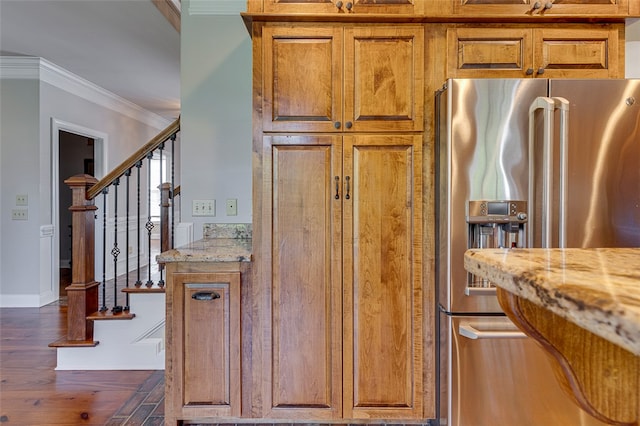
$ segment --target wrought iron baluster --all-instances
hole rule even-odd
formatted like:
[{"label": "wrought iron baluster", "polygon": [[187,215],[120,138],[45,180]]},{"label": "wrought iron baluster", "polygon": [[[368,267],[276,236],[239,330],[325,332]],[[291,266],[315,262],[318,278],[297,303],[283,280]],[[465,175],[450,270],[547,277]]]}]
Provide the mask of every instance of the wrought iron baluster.
[{"label": "wrought iron baluster", "polygon": [[[131,169],[127,169],[125,173],[126,181],[126,236],[125,243],[126,247],[125,264],[125,268],[126,272],[125,277],[125,287],[129,289],[129,250],[130,244],[129,240],[130,236],[130,196],[130,183]],[[125,302],[124,311],[130,311],[129,300],[129,295],[128,291],[125,295]]]},{"label": "wrought iron baluster", "polygon": [[[158,146],[160,159],[159,164],[159,179],[160,185],[158,189],[163,186],[163,153],[165,142],[163,142]],[[164,287],[165,283],[163,276],[163,265],[158,265],[159,276],[158,287]],[[160,237],[160,247],[162,247],[162,237],[168,238],[168,235],[162,235],[164,230],[163,215],[161,211],[160,218],[160,228],[161,232]],[[162,195],[160,200],[161,208],[163,208],[162,203]]]},{"label": "wrought iron baluster", "polygon": [[106,237],[107,217],[106,213],[108,188],[102,189],[103,199],[103,237],[102,246],[103,244],[102,253],[102,304],[100,308],[100,312],[104,312],[108,309],[106,305]]},{"label": "wrought iron baluster", "polygon": [[113,314],[120,313],[123,311],[123,307],[118,304],[117,290],[118,284],[118,269],[117,267],[118,257],[121,251],[118,246],[118,190],[120,179],[116,178],[113,183],[114,189],[114,240],[113,247],[111,251],[111,254],[113,258],[113,271],[114,275],[113,280],[114,302],[112,309]]},{"label": "wrought iron baluster", "polygon": [[146,284],[147,287],[152,287],[154,283],[151,278],[151,239],[152,231],[154,227],[153,223],[151,219],[151,208],[150,210],[151,202],[151,161],[154,154],[150,152],[147,156],[148,162],[148,177],[147,184],[148,202],[147,207],[148,213],[147,222],[145,226],[147,230],[148,236],[148,245],[147,243],[148,251],[148,280]]},{"label": "wrought iron baluster", "polygon": [[175,143],[177,134],[175,132],[171,137],[171,185],[170,189],[171,207],[171,227],[170,248],[173,249],[174,248],[175,228],[175,221],[174,217],[175,213],[175,167],[174,169],[175,161],[174,162],[175,154]]},{"label": "wrought iron baluster", "polygon": [[135,287],[141,287],[142,283],[141,278],[141,271],[140,266],[141,256],[141,213],[140,209],[141,203],[141,194],[140,190],[141,186],[141,174],[142,160],[136,162],[135,166],[137,169],[137,225],[136,229],[137,237],[137,279],[135,283]]}]

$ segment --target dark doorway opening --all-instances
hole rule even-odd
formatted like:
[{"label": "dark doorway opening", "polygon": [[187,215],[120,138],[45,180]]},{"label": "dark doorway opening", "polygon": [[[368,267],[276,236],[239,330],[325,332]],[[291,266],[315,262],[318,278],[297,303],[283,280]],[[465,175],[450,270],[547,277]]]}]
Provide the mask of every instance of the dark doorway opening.
[{"label": "dark doorway opening", "polygon": [[59,233],[59,246],[60,294],[61,298],[66,296],[65,288],[72,282],[71,271],[72,260],[71,237],[72,225],[70,208],[72,201],[71,189],[63,182],[70,177],[80,174],[88,174],[94,176],[95,172],[94,165],[95,152],[94,148],[95,142],[93,138],[59,130],[59,165],[59,191],[59,221],[58,225]]}]

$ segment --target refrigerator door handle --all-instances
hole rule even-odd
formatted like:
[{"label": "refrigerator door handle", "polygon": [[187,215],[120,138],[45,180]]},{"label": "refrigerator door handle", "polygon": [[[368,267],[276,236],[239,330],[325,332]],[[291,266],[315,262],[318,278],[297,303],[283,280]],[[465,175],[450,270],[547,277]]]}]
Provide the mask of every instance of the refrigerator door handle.
[{"label": "refrigerator door handle", "polygon": [[547,97],[538,97],[532,103],[529,109],[529,139],[528,143],[529,153],[528,215],[529,219],[528,228],[528,246],[533,248],[535,228],[535,181],[536,177],[535,170],[535,112],[541,108],[543,112],[543,160],[542,171],[543,175],[542,190],[541,229],[542,235],[541,248],[550,248],[552,243],[552,238],[551,221],[553,209],[552,203],[553,175],[553,151],[552,146],[554,126],[554,119],[555,101]]},{"label": "refrigerator door handle", "polygon": [[467,324],[459,324],[459,333],[460,335],[473,340],[482,339],[496,339],[515,338],[519,339],[524,338],[528,338],[526,334],[520,331],[512,330],[494,330],[482,331],[477,329],[470,324],[466,323]]},{"label": "refrigerator door handle", "polygon": [[559,165],[560,163],[559,184],[559,242],[558,244],[560,248],[565,248],[567,239],[566,230],[568,194],[567,190],[568,184],[568,157],[569,125],[569,101],[561,97],[554,97],[555,109],[560,110],[559,136],[560,152]]}]

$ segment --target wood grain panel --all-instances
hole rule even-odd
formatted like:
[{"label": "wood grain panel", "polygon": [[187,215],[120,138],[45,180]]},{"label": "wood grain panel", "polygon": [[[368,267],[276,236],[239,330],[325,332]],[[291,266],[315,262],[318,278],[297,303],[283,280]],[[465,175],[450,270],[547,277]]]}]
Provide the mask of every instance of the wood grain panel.
[{"label": "wood grain panel", "polygon": [[538,58],[539,66],[545,69],[544,77],[605,78],[612,78],[618,72],[618,39],[616,31],[612,29],[605,28],[592,30],[586,29],[563,30],[559,29],[541,29],[534,31],[535,46],[534,55]]},{"label": "wood grain panel", "polygon": [[353,128],[346,124],[348,130],[390,131],[419,130],[423,129],[424,35],[424,28],[420,26],[395,26],[382,28],[366,27],[346,27],[345,32],[345,106],[344,119],[345,123],[352,122]]},{"label": "wood grain panel", "polygon": [[420,138],[408,136],[363,136],[359,137],[345,137],[344,160],[345,177],[352,176],[351,203],[345,202],[345,228],[343,253],[345,258],[345,316],[344,357],[345,379],[345,417],[366,418],[371,417],[414,418],[422,416],[421,391],[421,326],[420,251],[415,237],[421,242],[420,221],[415,214],[422,204],[419,192],[421,178],[414,165],[421,162]]},{"label": "wood grain panel", "polygon": [[502,289],[498,289],[498,297],[501,305],[509,317],[530,336],[540,343],[550,357],[556,377],[567,394],[589,414],[608,424],[623,425],[637,425],[640,418],[640,358],[622,348],[527,300],[516,296]]},{"label": "wood grain panel", "polygon": [[264,83],[263,122],[264,130],[316,131],[335,131],[334,123],[341,120],[342,84],[342,27],[309,27],[267,26],[263,29],[264,51]]},{"label": "wood grain panel", "polygon": [[[199,264],[187,263],[167,263],[167,322],[166,337],[169,342],[166,369],[166,393],[165,416],[167,424],[173,424],[179,420],[203,417],[240,416],[241,412],[242,363],[240,321],[241,272],[237,269],[239,265],[232,263],[217,263]],[[221,298],[210,300],[193,300],[192,295],[199,292],[217,292]]]},{"label": "wood grain panel", "polygon": [[326,418],[340,414],[340,366],[341,288],[340,283],[341,269],[335,251],[340,239],[340,193],[336,201],[336,177],[340,178],[340,145],[330,143],[334,138],[274,137],[272,154],[273,204],[272,280],[272,405],[280,416],[310,413]]},{"label": "wood grain panel", "polygon": [[531,68],[531,31],[527,29],[475,28],[458,28],[447,30],[448,50],[448,76],[452,78],[479,77],[483,71],[490,71],[492,76],[499,77],[524,77],[527,68]]},{"label": "wood grain panel", "polygon": [[[184,347],[191,350],[185,350],[184,369],[184,380],[186,385],[184,389],[184,404],[189,405],[230,405],[230,367],[229,363],[230,335],[230,322],[231,300],[229,283],[202,283],[196,284],[186,283],[184,287],[185,294],[184,301]],[[198,293],[210,293],[218,295],[219,299],[207,300],[196,300],[191,298]]]},{"label": "wood grain panel", "polygon": [[264,9],[266,13],[293,13],[316,14],[328,14],[343,15],[347,13],[360,14],[419,14],[423,12],[424,8],[424,0],[353,0],[349,1],[325,0],[265,0],[264,5]]}]

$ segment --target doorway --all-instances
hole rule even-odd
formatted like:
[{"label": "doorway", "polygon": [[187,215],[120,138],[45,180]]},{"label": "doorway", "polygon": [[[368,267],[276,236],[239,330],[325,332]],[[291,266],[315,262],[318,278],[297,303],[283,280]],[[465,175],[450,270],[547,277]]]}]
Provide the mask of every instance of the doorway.
[{"label": "doorway", "polygon": [[[70,188],[63,182],[70,177],[79,174],[89,174],[99,179],[105,175],[105,149],[107,138],[105,133],[90,129],[81,126],[52,119],[52,213],[54,228],[52,286],[56,294],[56,300],[66,296],[65,287],[71,283],[71,268],[73,263],[71,247],[71,213],[69,209],[72,202],[72,194]],[[95,256],[102,256],[102,237],[98,232],[95,236]],[[96,270],[95,273],[98,277],[101,271]]]},{"label": "doorway", "polygon": [[59,235],[59,270],[60,274],[59,293],[60,298],[66,296],[65,288],[71,283],[71,267],[73,260],[71,246],[72,216],[68,209],[72,202],[72,192],[64,182],[67,178],[80,174],[95,176],[94,148],[96,139],[86,136],[72,133],[59,129],[59,146],[58,150],[59,168],[59,219],[58,223]]}]

